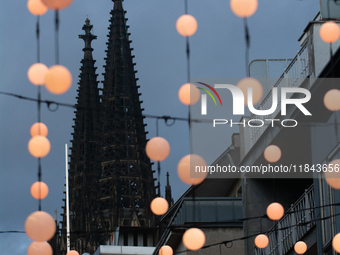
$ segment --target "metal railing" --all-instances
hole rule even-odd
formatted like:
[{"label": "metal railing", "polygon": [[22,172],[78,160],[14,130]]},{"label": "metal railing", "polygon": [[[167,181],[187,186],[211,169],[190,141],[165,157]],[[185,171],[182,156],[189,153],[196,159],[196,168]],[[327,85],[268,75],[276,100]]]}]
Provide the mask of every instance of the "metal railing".
[{"label": "metal railing", "polygon": [[[260,249],[256,247],[254,249],[254,255],[282,255],[287,253],[291,249],[292,249],[296,242],[302,238],[315,224],[316,214],[314,209],[309,209],[315,207],[314,192],[314,187],[313,185],[308,189],[304,193],[286,213],[281,220],[268,231],[267,235],[269,239],[269,243],[267,247],[263,249]],[[309,224],[297,226],[297,224],[305,222],[310,222]]]},{"label": "metal railing", "polygon": [[[304,79],[308,77],[309,73],[308,50],[307,44],[304,44],[295,57],[286,69],[278,80],[273,87],[277,87],[279,91],[281,87],[299,87],[302,83]],[[251,138],[250,149],[256,142],[264,132],[268,125],[264,125],[260,127],[251,128]],[[270,90],[266,97],[263,100],[257,108],[259,110],[266,110],[271,108],[272,104],[272,90]],[[264,121],[266,119],[274,119],[280,110],[279,106],[272,114],[268,115],[261,116],[253,114],[249,119],[256,119]],[[278,103],[280,106],[281,101],[279,98]]]}]

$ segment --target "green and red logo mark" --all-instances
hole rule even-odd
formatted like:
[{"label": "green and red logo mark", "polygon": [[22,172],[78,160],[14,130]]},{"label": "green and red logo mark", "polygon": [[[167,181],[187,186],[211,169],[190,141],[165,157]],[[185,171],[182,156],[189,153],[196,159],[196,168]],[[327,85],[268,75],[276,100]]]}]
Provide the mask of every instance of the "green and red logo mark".
[{"label": "green and red logo mark", "polygon": [[[201,97],[201,111],[202,115],[206,115],[207,113],[207,96],[206,94],[202,94]],[[197,82],[200,84],[205,86],[211,90],[217,97],[222,107],[222,102],[220,97],[216,90],[211,86],[207,84],[201,82]],[[207,93],[213,100],[215,104],[216,107],[217,105],[217,103],[213,94],[208,90],[204,88],[196,87],[199,89]]]}]

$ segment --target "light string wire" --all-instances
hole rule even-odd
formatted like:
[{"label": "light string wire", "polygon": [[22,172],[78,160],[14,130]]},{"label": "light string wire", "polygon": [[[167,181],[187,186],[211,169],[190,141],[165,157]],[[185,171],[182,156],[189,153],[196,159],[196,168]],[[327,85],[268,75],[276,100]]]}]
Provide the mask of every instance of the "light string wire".
[{"label": "light string wire", "polygon": [[[38,208],[40,212],[42,208],[41,190],[42,171],[41,162],[41,157],[38,157]],[[38,127],[38,135],[41,135],[41,130],[40,126],[41,120],[41,86],[38,86],[37,103],[37,107]],[[40,16],[37,16],[37,26],[36,30],[37,46],[37,62],[40,63]]]}]

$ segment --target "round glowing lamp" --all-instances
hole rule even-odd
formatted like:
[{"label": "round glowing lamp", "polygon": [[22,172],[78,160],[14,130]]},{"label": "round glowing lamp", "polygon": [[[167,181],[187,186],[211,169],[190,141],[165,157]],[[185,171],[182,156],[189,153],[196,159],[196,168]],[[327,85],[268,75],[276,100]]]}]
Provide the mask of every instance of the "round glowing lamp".
[{"label": "round glowing lamp", "polygon": [[165,160],[168,156],[170,152],[170,146],[166,139],[165,139],[161,137],[154,137],[147,142],[146,147],[146,153],[149,158],[155,161],[161,161]]},{"label": "round glowing lamp", "polygon": [[65,67],[61,65],[55,65],[51,67],[50,67],[46,74],[45,79],[45,86],[47,90],[53,94],[59,95],[64,93],[68,91],[72,84],[72,76],[69,70]]},{"label": "round glowing lamp", "polygon": [[51,147],[49,141],[46,137],[38,135],[33,137],[29,140],[28,147],[28,149],[31,155],[37,158],[41,158],[46,156],[49,152]]},{"label": "round glowing lamp", "polygon": [[332,245],[334,250],[338,253],[340,253],[340,233],[339,233],[335,235],[332,241]]},{"label": "round glowing lamp", "polygon": [[267,208],[266,212],[269,219],[273,220],[277,220],[281,219],[284,214],[284,209],[282,205],[280,203],[274,202],[275,203],[271,203]]},{"label": "round glowing lamp", "polygon": [[325,179],[328,185],[335,189],[340,189],[340,159],[335,159],[337,160],[334,160],[328,164],[327,170],[324,175],[325,177]]},{"label": "round glowing lamp", "polygon": [[305,242],[301,241],[298,242],[294,245],[294,249],[297,254],[304,254],[307,250],[307,246]]},{"label": "round glowing lamp", "polygon": [[50,240],[54,235],[56,230],[56,224],[54,220],[51,215],[43,211],[36,211],[28,216],[25,223],[25,230],[28,237],[34,241],[41,242]]},{"label": "round glowing lamp", "polygon": [[179,34],[183,36],[188,37],[192,36],[197,31],[197,27],[198,27],[196,19],[191,15],[187,14],[184,14],[178,18],[176,24],[176,28]]},{"label": "round glowing lamp", "polygon": [[44,123],[38,122],[34,124],[33,124],[30,129],[30,133],[32,137],[39,135],[46,137],[48,134],[48,130],[47,126]]},{"label": "round glowing lamp", "polygon": [[36,63],[32,65],[31,65],[27,73],[28,78],[31,83],[38,86],[43,85],[45,82],[45,77],[48,70],[48,67],[45,65],[41,63]]},{"label": "round glowing lamp", "polygon": [[[206,178],[208,173],[206,171],[206,167],[207,165],[204,159],[198,155],[194,154],[189,154],[182,158],[179,162],[177,168],[177,172],[180,179],[185,183],[191,185],[197,185],[203,182]],[[196,171],[196,165],[198,168],[200,169]]]},{"label": "round glowing lamp", "polygon": [[73,1],[74,0],[42,0],[45,5],[49,7],[48,8],[55,10],[59,10],[67,8]]},{"label": "round glowing lamp", "polygon": [[156,215],[162,215],[167,212],[167,211],[169,207],[167,200],[161,197],[156,197],[158,198],[153,199],[150,205],[151,211]]},{"label": "round glowing lamp", "polygon": [[325,22],[321,27],[319,32],[322,40],[327,43],[333,43],[338,40],[338,39],[340,35],[340,31],[339,27],[336,23],[332,21],[327,21],[329,22]]},{"label": "round glowing lamp", "polygon": [[230,2],[230,6],[233,13],[237,16],[242,18],[246,18],[252,16],[256,11],[258,7],[258,1],[256,0],[231,0]]},{"label": "round glowing lamp", "polygon": [[265,149],[264,154],[264,156],[267,161],[271,163],[274,163],[278,161],[281,157],[281,151],[279,147],[275,145],[270,145]]},{"label": "round glowing lamp", "polygon": [[166,245],[165,245],[161,247],[159,251],[159,255],[173,255],[173,250],[170,246]]},{"label": "round glowing lamp", "polygon": [[29,246],[27,251],[27,255],[52,255],[53,253],[52,249],[50,245],[50,244],[45,241],[43,242],[32,242]]},{"label": "round glowing lamp", "polygon": [[48,9],[48,7],[41,1],[43,0],[28,0],[27,5],[27,7],[31,14],[38,16],[40,16],[46,13]]},{"label": "round glowing lamp", "polygon": [[74,250],[70,250],[66,255],[79,255],[79,253],[78,252]]},{"label": "round glowing lamp", "polygon": [[46,198],[49,192],[48,186],[43,182],[35,182],[31,187],[30,191],[32,196],[36,199],[42,199]]},{"label": "round glowing lamp", "polygon": [[182,85],[178,92],[178,95],[179,99],[183,104],[188,105],[193,105],[198,102],[198,101],[200,97],[200,92],[196,85],[189,83],[185,83],[187,84]]},{"label": "round glowing lamp", "polygon": [[325,95],[323,101],[326,108],[331,111],[336,111],[340,110],[340,90],[336,89],[330,89]]},{"label": "round glowing lamp", "polygon": [[200,249],[204,246],[206,238],[205,239],[205,235],[202,230],[201,230],[197,228],[191,228],[187,230],[186,231],[183,236],[182,240],[184,245],[188,250],[192,250],[195,251]]},{"label": "round glowing lamp", "polygon": [[249,77],[245,77],[247,78],[244,78],[237,83],[237,87],[241,89],[243,93],[244,97],[244,105],[248,105],[248,88],[251,88],[252,90],[252,95],[251,100],[252,98],[252,104],[255,105],[261,101],[263,94],[263,90],[262,86],[260,82],[254,78]]},{"label": "round glowing lamp", "polygon": [[255,244],[258,248],[262,248],[261,249],[266,247],[268,245],[269,241],[268,237],[266,235],[262,234],[258,235],[255,239]]}]

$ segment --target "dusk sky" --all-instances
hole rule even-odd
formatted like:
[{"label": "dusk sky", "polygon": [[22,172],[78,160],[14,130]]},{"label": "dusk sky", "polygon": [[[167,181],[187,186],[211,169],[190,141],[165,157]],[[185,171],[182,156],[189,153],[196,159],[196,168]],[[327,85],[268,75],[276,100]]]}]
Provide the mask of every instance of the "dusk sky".
[{"label": "dusk sky", "polygon": [[[141,0],[124,0],[124,6],[131,36],[136,74],[143,104],[144,114],[161,116],[188,117],[188,108],[179,102],[177,94],[181,85],[187,82],[185,46],[185,38],[179,35],[175,28],[176,19],[184,13],[184,1]],[[30,186],[37,180],[38,160],[30,155],[27,149],[27,144],[30,138],[29,128],[37,121],[37,103],[3,95],[0,95],[0,203],[0,231],[24,230],[24,223],[28,215],[38,209],[38,202],[29,194]],[[189,11],[198,21],[198,32],[190,38],[191,56],[191,78],[241,78],[246,75],[245,64],[245,49],[243,21],[231,12],[228,0],[189,0]],[[259,0],[258,10],[248,21],[251,40],[250,53],[250,61],[256,59],[277,59],[294,58],[300,47],[297,40],[309,22],[315,17],[319,10],[319,1],[305,0],[301,1],[293,0]],[[29,82],[26,75],[29,67],[37,61],[37,46],[35,33],[36,17],[29,13],[26,6],[26,0],[14,1],[0,0],[0,74],[1,80],[0,91],[36,98],[38,89]],[[83,33],[82,27],[88,17],[93,27],[92,33],[98,37],[92,44],[99,82],[103,80],[102,76],[110,15],[113,5],[112,0],[75,0],[69,8],[60,12],[60,63],[71,71],[73,78],[72,88],[66,93],[59,96],[52,95],[42,87],[42,98],[75,105],[80,62],[83,57],[84,42],[77,36]],[[65,143],[71,146],[73,127],[74,109],[63,107],[52,113],[43,104],[42,109],[42,120],[49,129],[48,139],[51,143],[51,150],[48,156],[42,159],[42,180],[49,186],[50,192],[47,198],[42,201],[42,209],[54,216],[54,210],[58,209],[58,222],[60,218],[65,180]],[[171,148],[170,156],[161,163],[161,191],[163,196],[167,171],[169,171],[174,201],[178,199],[189,186],[181,182],[176,173],[178,160],[190,153],[188,122],[178,121],[171,127],[165,126],[161,120],[158,133],[169,141]],[[54,12],[50,11],[40,18],[41,30],[41,62],[49,66],[55,65]],[[27,248],[31,241],[25,234],[13,233],[0,233],[0,246],[2,254],[21,255],[26,253]],[[236,129],[226,133],[219,153],[205,159],[209,165],[230,145],[230,137]],[[156,136],[156,119],[146,118],[148,139]]]}]

